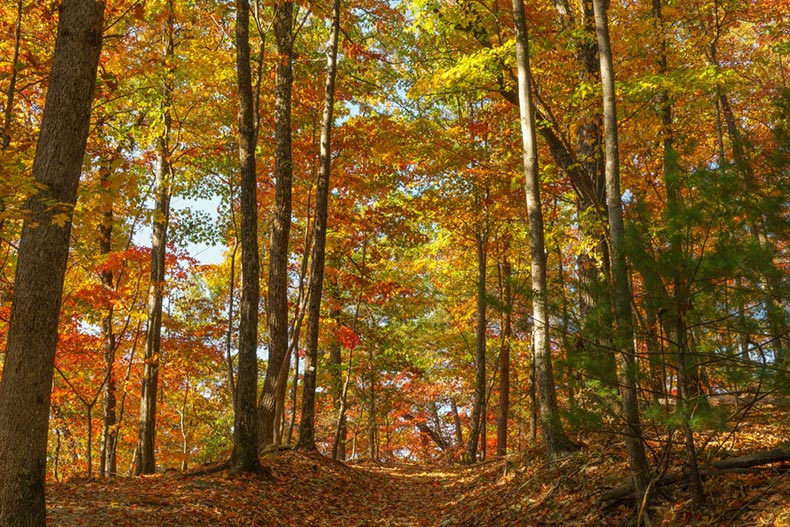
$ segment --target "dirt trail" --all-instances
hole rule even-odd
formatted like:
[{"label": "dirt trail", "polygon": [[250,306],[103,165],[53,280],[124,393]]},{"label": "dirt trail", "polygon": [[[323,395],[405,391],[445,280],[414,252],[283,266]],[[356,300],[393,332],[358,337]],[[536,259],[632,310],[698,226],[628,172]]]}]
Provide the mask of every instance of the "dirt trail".
[{"label": "dirt trail", "polygon": [[265,461],[273,473],[274,480],[229,476],[223,472],[207,475],[185,476],[175,472],[151,477],[119,478],[114,481],[78,481],[50,485],[48,489],[48,524],[53,526],[114,527],[139,526],[316,526],[404,526],[423,527],[448,525],[446,515],[471,487],[470,468],[359,465],[347,466],[316,455],[284,452]]}]

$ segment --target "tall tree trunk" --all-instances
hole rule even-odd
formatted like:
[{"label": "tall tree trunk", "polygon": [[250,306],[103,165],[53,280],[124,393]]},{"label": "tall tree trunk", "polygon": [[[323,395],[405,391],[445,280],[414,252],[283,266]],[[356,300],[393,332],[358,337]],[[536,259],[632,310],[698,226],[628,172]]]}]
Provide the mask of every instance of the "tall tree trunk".
[{"label": "tall tree trunk", "polygon": [[532,339],[541,429],[548,455],[552,456],[573,450],[574,446],[565,436],[558,409],[550,350],[544,229],[541,205],[535,121],[530,82],[528,38],[523,0],[512,0],[514,22],[516,33],[516,56],[518,71],[518,96],[523,147],[523,159],[526,182],[526,200],[528,212],[531,264],[531,284],[533,296],[533,328]]},{"label": "tall tree trunk", "polygon": [[[590,109],[581,113],[581,119],[576,129],[576,153],[580,165],[589,182],[589,192],[578,192],[576,202],[580,231],[589,249],[583,251],[577,256],[579,310],[581,339],[577,348],[587,377],[599,380],[612,388],[617,384],[615,357],[611,350],[611,304],[609,286],[609,263],[605,224],[606,193],[604,169],[602,115],[595,105],[591,104]],[[581,0],[580,5],[580,15],[575,24],[576,59],[579,66],[580,81],[592,86],[600,80],[600,67],[596,42],[593,6],[591,0]]]},{"label": "tall tree trunk", "polygon": [[314,242],[312,250],[310,274],[306,353],[302,410],[297,448],[315,450],[315,398],[318,356],[318,340],[326,245],[328,204],[331,161],[331,136],[333,116],[335,83],[337,68],[336,64],[340,25],[340,0],[333,0],[331,31],[327,54],[326,76],[324,94],[324,104],[321,128],[320,147],[320,164],[316,197],[316,208],[314,226]]},{"label": "tall tree trunk", "polygon": [[503,315],[502,320],[502,345],[500,357],[501,366],[499,381],[499,400],[497,420],[497,456],[505,456],[507,451],[510,380],[510,357],[512,333],[511,317],[512,305],[512,290],[511,286],[512,276],[512,267],[506,256],[501,265],[501,272],[503,285],[502,292]]},{"label": "tall tree trunk", "polygon": [[275,87],[275,207],[271,235],[268,283],[268,321],[269,355],[267,369],[260,401],[259,445],[264,446],[276,443],[278,432],[275,428],[275,422],[280,372],[288,351],[288,271],[289,239],[291,219],[292,165],[291,136],[291,99],[293,76],[292,60],[293,56],[293,2],[278,2],[275,9],[274,30],[278,53]]},{"label": "tall tree trunk", "polygon": [[477,462],[478,445],[483,418],[486,382],[486,310],[487,306],[486,295],[486,272],[487,262],[486,253],[487,235],[483,233],[476,233],[476,243],[478,268],[477,287],[477,316],[475,346],[475,369],[476,373],[474,399],[469,435],[465,455],[465,463],[470,464]]},{"label": "tall tree trunk", "polygon": [[154,184],[156,197],[153,218],[150,282],[148,292],[146,342],[144,353],[145,360],[142,387],[137,458],[135,468],[135,475],[150,474],[156,472],[155,450],[156,414],[159,368],[160,364],[163,293],[165,281],[165,263],[173,172],[171,161],[170,136],[172,128],[172,116],[171,112],[173,84],[169,63],[174,56],[174,17],[172,4],[168,5],[169,12],[165,24],[165,40],[164,61],[162,67],[163,80],[161,109],[163,122],[163,129],[157,141],[158,165]]},{"label": "tall tree trunk", "polygon": [[0,525],[7,527],[44,527],[46,523],[44,483],[46,467],[47,432],[55,353],[58,337],[58,322],[68,250],[72,214],[89,130],[91,106],[102,39],[104,3],[92,0],[64,0],[61,5],[58,32],[39,138],[33,166],[33,176],[42,189],[23,205],[27,214],[19,245],[14,296],[9,324],[2,380],[0,384]]},{"label": "tall tree trunk", "polygon": [[241,178],[240,199],[241,228],[240,237],[242,253],[241,259],[242,273],[239,334],[238,370],[234,403],[233,451],[230,457],[233,470],[243,472],[259,472],[261,467],[258,455],[257,390],[257,337],[259,293],[259,262],[257,232],[257,185],[255,151],[257,137],[251,75],[249,36],[249,0],[236,0],[236,65],[240,107],[238,116],[239,138],[239,157]]},{"label": "tall tree trunk", "polygon": [[615,82],[608,26],[606,0],[593,0],[601,70],[605,143],[605,166],[611,267],[614,296],[616,327],[616,348],[618,352],[618,377],[621,393],[625,440],[631,474],[637,497],[637,503],[641,503],[647,489],[649,474],[642,438],[637,393],[636,351],[634,347],[630,290],[624,250],[624,228],[620,188]]},{"label": "tall tree trunk", "polygon": [[[107,478],[115,476],[117,469],[117,440],[118,436],[117,419],[116,381],[114,372],[116,344],[113,326],[114,306],[111,302],[101,320],[102,349],[106,368],[102,410],[103,423],[102,428],[102,441],[100,451],[100,474]],[[101,222],[99,228],[99,246],[100,254],[106,258],[112,251],[112,238],[114,217],[112,201],[106,201],[101,212]],[[112,270],[104,269],[98,274],[105,292],[110,293],[114,287],[114,276]],[[100,181],[101,191],[106,192],[112,170],[113,158],[108,161],[108,169],[103,174]]]}]

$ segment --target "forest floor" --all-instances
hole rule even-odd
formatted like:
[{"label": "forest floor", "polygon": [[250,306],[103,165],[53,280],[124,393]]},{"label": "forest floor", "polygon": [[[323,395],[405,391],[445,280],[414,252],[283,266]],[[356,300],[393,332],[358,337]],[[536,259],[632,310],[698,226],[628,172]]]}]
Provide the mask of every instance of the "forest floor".
[{"label": "forest floor", "polygon": [[[622,485],[627,478],[623,444],[584,445],[580,452],[547,465],[538,449],[472,466],[343,464],[318,455],[285,450],[263,457],[264,465],[270,469],[272,478],[230,476],[227,471],[210,474],[168,472],[157,476],[59,483],[48,486],[48,524],[55,526],[112,527],[267,526],[331,527],[358,526],[467,527],[522,526],[620,526],[634,523],[630,504],[616,503],[602,506],[602,491]],[[694,506],[682,482],[662,489],[649,512],[653,525],[766,526],[790,526],[790,466],[786,462],[730,472],[712,472],[704,483],[708,501],[705,507]],[[736,434],[707,435],[708,445],[700,459],[703,469],[711,461],[787,445],[790,434],[787,408],[765,407],[761,417],[743,424]]]}]

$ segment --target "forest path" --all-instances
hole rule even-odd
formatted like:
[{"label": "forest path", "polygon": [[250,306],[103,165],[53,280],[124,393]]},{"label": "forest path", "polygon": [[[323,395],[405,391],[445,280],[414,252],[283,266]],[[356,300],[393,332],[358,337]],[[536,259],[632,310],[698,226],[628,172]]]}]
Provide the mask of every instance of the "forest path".
[{"label": "forest path", "polygon": [[[211,473],[185,473],[171,471],[155,476],[73,481],[48,485],[48,525],[92,527],[451,527],[622,526],[631,512],[626,504],[605,510],[600,504],[601,491],[622,484],[628,471],[620,445],[591,445],[576,455],[547,464],[541,452],[535,450],[472,466],[343,464],[314,453],[283,451],[263,457],[262,462],[271,471],[272,479],[228,475],[227,471]],[[785,465],[752,472],[720,474],[706,483],[710,504],[702,509],[693,505],[682,485],[665,489],[653,515],[660,525],[757,525],[790,526],[790,468]],[[768,442],[778,445],[786,435],[759,434],[754,430],[755,445],[743,445],[742,453]]]},{"label": "forest path", "polygon": [[150,477],[118,478],[111,482],[104,480],[75,480],[67,483],[53,484],[48,487],[48,524],[60,526],[106,527],[147,526],[317,526],[395,526],[410,527],[459,525],[451,518],[466,494],[475,486],[481,468],[402,465],[345,465],[315,454],[286,451],[263,458],[275,478],[271,481],[249,477],[229,477],[226,472],[198,475],[183,474],[173,471]]}]

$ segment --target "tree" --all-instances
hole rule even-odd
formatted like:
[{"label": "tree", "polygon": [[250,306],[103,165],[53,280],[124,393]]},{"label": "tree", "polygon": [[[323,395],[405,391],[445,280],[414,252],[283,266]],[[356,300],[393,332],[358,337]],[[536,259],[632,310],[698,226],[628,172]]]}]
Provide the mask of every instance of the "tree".
[{"label": "tree", "polygon": [[168,225],[170,217],[170,203],[173,185],[173,171],[171,141],[171,132],[173,124],[171,109],[173,93],[172,63],[175,48],[174,37],[175,17],[172,0],[168,4],[168,15],[166,19],[164,31],[165,46],[162,76],[162,98],[161,102],[162,128],[157,140],[157,165],[155,181],[155,207],[153,213],[153,222],[151,256],[151,269],[148,295],[146,337],[144,354],[145,364],[142,388],[139,427],[139,444],[135,469],[135,474],[150,474],[156,471],[155,453],[156,411],[158,392],[158,382],[161,353],[162,310],[165,280],[165,258],[167,250]]},{"label": "tree", "polygon": [[259,262],[257,236],[257,186],[255,148],[257,136],[254,121],[253,93],[251,76],[249,34],[249,0],[236,0],[236,63],[240,106],[238,119],[239,133],[239,156],[241,176],[241,229],[242,259],[242,296],[240,309],[239,340],[239,360],[234,412],[233,450],[231,461],[234,469],[245,472],[260,472],[260,462],[258,457],[257,398],[257,336],[259,289]]},{"label": "tree", "polygon": [[542,432],[548,455],[552,456],[573,450],[573,446],[564,433],[557,405],[550,350],[547,296],[546,260],[543,219],[541,206],[535,122],[530,83],[529,46],[523,0],[512,0],[516,38],[516,50],[518,73],[518,95],[523,151],[524,172],[526,179],[526,198],[530,236],[531,274],[533,321],[533,331],[532,344]]},{"label": "tree", "polygon": [[[465,462],[469,464],[477,462],[478,443],[480,439],[481,429],[485,427],[484,420],[486,392],[486,332],[487,320],[486,316],[487,300],[486,296],[487,252],[488,235],[484,226],[484,232],[479,232],[475,234],[478,270],[476,291],[477,303],[477,310],[475,340],[475,384],[473,408],[471,418],[471,426],[465,454]],[[486,449],[484,440],[481,448]],[[488,196],[483,199],[487,200]]]},{"label": "tree", "polygon": [[293,2],[278,2],[275,7],[274,30],[278,53],[275,86],[275,199],[270,247],[267,315],[269,347],[269,358],[262,392],[259,403],[260,410],[259,439],[261,446],[279,444],[278,407],[282,407],[281,395],[284,391],[285,375],[281,375],[281,369],[287,368],[289,336],[288,331],[288,265],[292,204],[291,198],[293,173],[291,115],[291,102],[293,78]]},{"label": "tree", "polygon": [[632,322],[631,297],[626,266],[624,231],[620,186],[615,80],[611,49],[605,0],[593,0],[596,30],[601,70],[605,143],[605,169],[611,267],[614,297],[619,369],[618,373],[621,395],[625,439],[632,479],[636,493],[637,503],[641,504],[649,482],[649,473],[642,439],[640,418],[637,395],[637,374]]},{"label": "tree", "polygon": [[326,76],[320,142],[320,163],[316,196],[316,208],[314,224],[314,236],[310,270],[307,336],[307,343],[302,410],[297,448],[308,449],[315,449],[315,396],[318,360],[318,343],[321,302],[323,287],[327,229],[327,216],[331,162],[331,135],[333,120],[335,81],[337,69],[336,63],[340,26],[340,0],[332,0],[331,32],[327,52]]},{"label": "tree", "polygon": [[19,248],[14,295],[2,380],[0,384],[0,524],[11,527],[22,526],[44,527],[46,520],[44,486],[48,416],[54,366],[54,356],[58,338],[58,318],[68,251],[71,220],[89,130],[91,106],[102,39],[104,3],[91,0],[65,0],[61,6],[57,37],[50,80],[32,173],[42,190],[28,199],[25,205],[28,217],[24,224]]},{"label": "tree", "polygon": [[501,298],[502,306],[502,333],[501,337],[499,399],[497,419],[497,456],[507,455],[508,419],[510,404],[510,374],[512,329],[511,316],[513,304],[512,297],[512,265],[505,256],[499,267],[502,294]]}]

